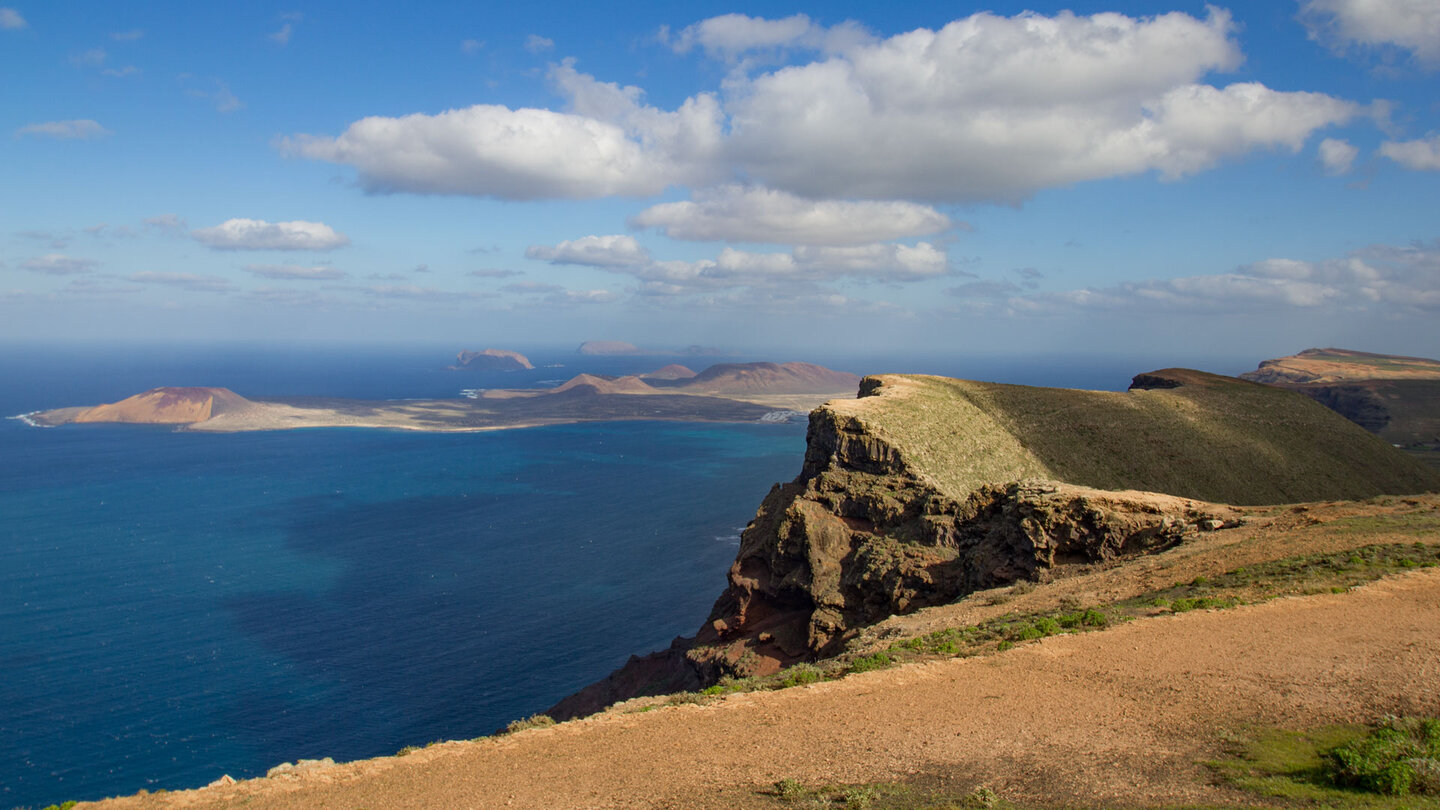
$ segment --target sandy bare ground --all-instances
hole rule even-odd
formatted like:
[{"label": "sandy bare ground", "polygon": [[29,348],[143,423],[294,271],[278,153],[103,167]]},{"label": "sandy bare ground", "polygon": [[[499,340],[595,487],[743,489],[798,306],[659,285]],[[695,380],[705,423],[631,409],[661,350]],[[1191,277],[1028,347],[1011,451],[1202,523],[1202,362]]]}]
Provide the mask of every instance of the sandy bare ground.
[{"label": "sandy bare ground", "polygon": [[105,807],[390,808],[717,808],[774,806],[760,791],[787,777],[815,785],[929,777],[963,791],[982,783],[1021,803],[1103,806],[1116,804],[1233,803],[1245,797],[1211,783],[1201,761],[1217,753],[1221,732],[1254,723],[1299,727],[1332,722],[1369,720],[1387,712],[1440,713],[1440,570],[1429,568],[1343,593],[1281,599],[1240,608],[1150,618],[1094,633],[1053,637],[985,658],[947,660],[880,671],[778,692],[733,695],[712,705],[667,707],[644,713],[618,712],[501,738],[439,745],[402,757],[371,760],[206,790],[127,798],[104,803]]}]

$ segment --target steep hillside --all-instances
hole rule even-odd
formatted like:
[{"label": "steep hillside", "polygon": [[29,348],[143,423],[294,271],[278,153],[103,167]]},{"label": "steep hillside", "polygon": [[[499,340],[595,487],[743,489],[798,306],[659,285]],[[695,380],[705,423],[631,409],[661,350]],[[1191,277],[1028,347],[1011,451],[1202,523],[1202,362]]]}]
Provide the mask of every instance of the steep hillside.
[{"label": "steep hillside", "polygon": [[1214,503],[1270,504],[1440,490],[1440,476],[1313,401],[1279,389],[1190,370],[1172,369],[1139,375],[1129,393],[1034,388],[909,375],[865,378],[858,399],[833,401],[812,413],[804,468],[797,480],[773,489],[746,530],[726,588],[696,638],[678,640],[669,650],[639,659],[550,710],[557,718],[587,713],[623,697],[701,687],[727,676],[763,675],[795,662],[833,655],[863,626],[896,614],[951,601],[973,591],[1168,548],[1235,523],[1231,511]]}]

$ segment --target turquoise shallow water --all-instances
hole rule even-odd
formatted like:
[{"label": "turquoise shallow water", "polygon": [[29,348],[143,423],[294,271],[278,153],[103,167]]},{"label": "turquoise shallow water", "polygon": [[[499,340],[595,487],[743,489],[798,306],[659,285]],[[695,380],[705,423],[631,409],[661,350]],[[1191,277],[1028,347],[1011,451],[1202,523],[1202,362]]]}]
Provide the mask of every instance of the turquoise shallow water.
[{"label": "turquoise shallow water", "polygon": [[355,758],[390,753],[405,745],[486,734],[601,677],[633,653],[656,649],[697,628],[720,590],[742,527],[772,483],[795,476],[803,449],[803,425],[604,424],[472,434],[326,430],[208,436],[139,426],[80,426],[43,430],[6,420],[0,430],[0,808],[202,784],[226,772],[239,778],[300,757]]}]

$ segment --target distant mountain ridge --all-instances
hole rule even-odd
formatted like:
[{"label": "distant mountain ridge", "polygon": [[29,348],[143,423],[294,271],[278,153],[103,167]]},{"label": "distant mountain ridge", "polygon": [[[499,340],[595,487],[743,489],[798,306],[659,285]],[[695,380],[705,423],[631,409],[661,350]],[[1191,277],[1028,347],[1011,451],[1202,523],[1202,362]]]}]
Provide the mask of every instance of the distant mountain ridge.
[{"label": "distant mountain ridge", "polygon": [[1287,357],[1263,361],[1257,370],[1240,375],[1244,379],[1291,390],[1306,395],[1383,439],[1440,470],[1440,361],[1427,358],[1379,354],[1332,348],[1312,349]]},{"label": "distant mountain ridge", "polygon": [[1434,359],[1370,353],[1336,348],[1309,348],[1290,356],[1262,361],[1256,370],[1238,375],[1242,379],[1269,384],[1301,384],[1345,382],[1363,380],[1440,379],[1440,362]]},{"label": "distant mountain ridge", "polygon": [[820,397],[850,396],[857,390],[861,379],[858,375],[804,362],[716,363],[697,374],[686,367],[673,364],[649,374],[614,377],[582,373],[552,389],[496,389],[483,392],[480,397],[496,399],[545,396],[586,387],[603,394],[682,394],[743,399],[747,397],[809,396]]}]

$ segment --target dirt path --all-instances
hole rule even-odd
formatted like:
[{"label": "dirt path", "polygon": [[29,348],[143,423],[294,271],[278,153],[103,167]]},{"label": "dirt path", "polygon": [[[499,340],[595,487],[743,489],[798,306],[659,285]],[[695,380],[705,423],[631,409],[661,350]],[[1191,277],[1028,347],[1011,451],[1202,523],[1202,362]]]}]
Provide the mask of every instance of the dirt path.
[{"label": "dirt path", "polygon": [[641,714],[611,714],[497,739],[440,745],[400,758],[372,760],[213,789],[113,800],[104,807],[391,808],[717,808],[773,806],[756,792],[785,777],[815,783],[854,783],[926,775],[947,780],[962,791],[984,782],[1012,801],[1093,805],[1124,803],[1226,803],[1239,798],[1225,788],[1210,786],[1200,760],[1215,755],[1220,731],[1253,722],[1291,726],[1371,719],[1387,712],[1440,714],[1440,571],[1431,568],[1342,593],[1286,599],[1228,610],[1157,617],[1095,633],[1053,637],[986,658],[943,661],[876,672],[779,692],[734,695],[714,705],[665,708]]}]

